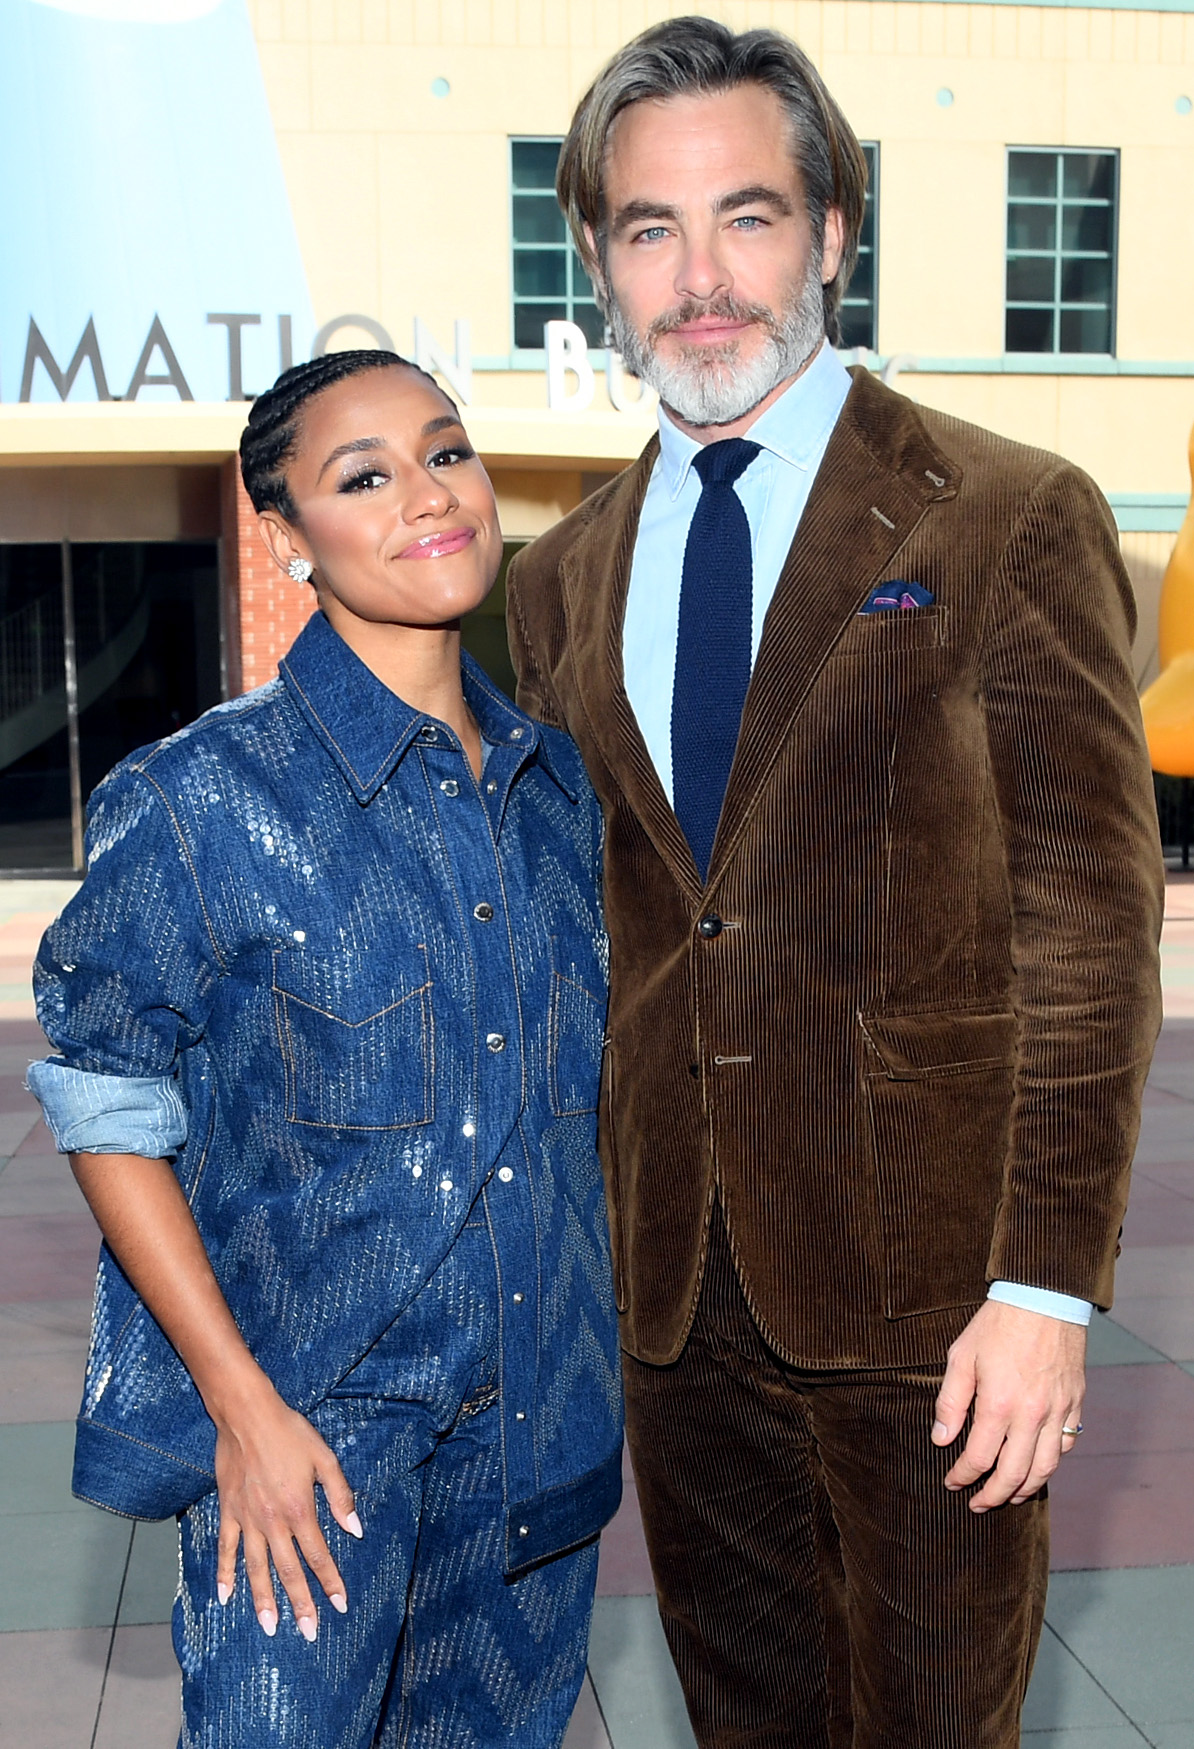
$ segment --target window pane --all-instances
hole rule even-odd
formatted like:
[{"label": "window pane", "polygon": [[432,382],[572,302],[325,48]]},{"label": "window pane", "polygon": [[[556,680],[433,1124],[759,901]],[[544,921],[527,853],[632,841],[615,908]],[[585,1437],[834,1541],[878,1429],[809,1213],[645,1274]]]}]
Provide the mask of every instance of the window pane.
[{"label": "window pane", "polygon": [[572,320],[582,329],[589,345],[595,347],[604,346],[605,319],[595,304],[584,302],[577,302],[574,306]]},{"label": "window pane", "polygon": [[566,238],[565,222],[554,195],[516,195],[513,204],[514,241],[522,243],[563,243]]},{"label": "window pane", "polygon": [[1112,209],[1108,207],[1063,207],[1062,232],[1062,247],[1066,250],[1078,250],[1110,253],[1112,230]]},{"label": "window pane", "polygon": [[1106,353],[1110,351],[1110,312],[1106,310],[1062,310],[1060,320],[1060,351],[1064,353]]},{"label": "window pane", "polygon": [[848,290],[851,300],[869,302],[873,295],[874,256],[869,253],[860,253],[849,283]]},{"label": "window pane", "polygon": [[512,141],[512,162],[513,182],[516,189],[553,190],[561,142],[557,140]]},{"label": "window pane", "polygon": [[548,321],[569,319],[565,303],[540,303],[515,305],[514,315],[514,343],[517,348],[540,350],[544,347],[544,326]]},{"label": "window pane", "polygon": [[852,305],[848,302],[843,304],[841,311],[842,346],[846,348],[862,347],[872,351],[875,345],[873,311],[869,304]]},{"label": "window pane", "polygon": [[1055,196],[1057,189],[1057,156],[1052,153],[1011,152],[1009,156],[1009,197],[1022,196],[1044,198]]},{"label": "window pane", "polygon": [[1013,257],[1008,260],[1006,297],[1009,302],[1052,302],[1055,294],[1055,259],[1051,257]]},{"label": "window pane", "polygon": [[1008,248],[1014,250],[1053,250],[1056,246],[1056,208],[1049,206],[1035,206],[1011,203],[1008,210]]},{"label": "window pane", "polygon": [[581,263],[579,255],[573,246],[569,252],[571,261],[572,279],[571,293],[574,298],[590,302],[595,301],[593,286]]},{"label": "window pane", "polygon": [[1018,309],[1008,309],[1006,316],[1006,350],[1014,352],[1048,352],[1053,350],[1054,317],[1052,310]]},{"label": "window pane", "polygon": [[1109,305],[1111,298],[1111,266],[1108,258],[1096,259],[1062,259],[1061,297],[1064,302]]},{"label": "window pane", "polygon": [[517,250],[514,256],[514,289],[517,297],[535,296],[562,297],[566,294],[566,257],[563,250]]},{"label": "window pane", "polygon": [[1113,194],[1114,156],[1106,153],[1088,154],[1067,152],[1064,156],[1064,173],[1063,192],[1068,197],[1087,197],[1110,200]]}]

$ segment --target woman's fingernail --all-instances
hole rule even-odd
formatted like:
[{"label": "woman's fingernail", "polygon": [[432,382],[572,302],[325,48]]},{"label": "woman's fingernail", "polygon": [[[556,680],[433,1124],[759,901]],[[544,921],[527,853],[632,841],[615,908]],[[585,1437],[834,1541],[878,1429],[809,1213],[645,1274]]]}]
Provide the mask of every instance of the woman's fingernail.
[{"label": "woman's fingernail", "polygon": [[304,1615],[298,1618],[297,1623],[298,1630],[308,1643],[313,1643],[317,1637],[317,1621],[312,1617]]},{"label": "woman's fingernail", "polygon": [[219,1582],[217,1586],[217,1594],[218,1600],[221,1606],[226,1605],[231,1596],[231,1588],[222,1582]]},{"label": "woman's fingernail", "polygon": [[345,1521],[345,1528],[355,1538],[359,1539],[363,1538],[363,1530],[359,1516],[354,1509],[347,1517]]},{"label": "woman's fingernail", "polygon": [[277,1624],[277,1614],[268,1608],[258,1612],[259,1624],[266,1635],[272,1638],[276,1634]]},{"label": "woman's fingernail", "polygon": [[330,1595],[329,1600],[334,1609],[341,1614],[347,1613],[348,1607],[346,1597],[341,1593],[335,1593]]}]

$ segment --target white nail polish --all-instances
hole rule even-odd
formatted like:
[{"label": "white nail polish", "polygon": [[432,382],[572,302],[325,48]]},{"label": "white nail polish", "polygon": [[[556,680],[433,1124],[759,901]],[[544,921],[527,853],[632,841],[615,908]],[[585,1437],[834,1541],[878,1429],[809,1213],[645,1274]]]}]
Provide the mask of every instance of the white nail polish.
[{"label": "white nail polish", "polygon": [[277,1626],[277,1616],[273,1611],[266,1609],[259,1612],[258,1616],[259,1624],[266,1635],[272,1638],[276,1634]]},{"label": "white nail polish", "polygon": [[348,1608],[347,1601],[344,1595],[340,1593],[335,1593],[330,1595],[329,1600],[332,1606],[338,1613],[345,1614]]},{"label": "white nail polish", "polygon": [[221,1582],[217,1584],[217,1598],[221,1606],[226,1605],[231,1596],[231,1588]]},{"label": "white nail polish", "polygon": [[345,1527],[353,1537],[359,1539],[363,1538],[363,1530],[360,1519],[357,1513],[353,1511],[346,1517]]},{"label": "white nail polish", "polygon": [[313,1643],[317,1637],[317,1622],[313,1617],[303,1616],[297,1619],[297,1629],[308,1643]]}]

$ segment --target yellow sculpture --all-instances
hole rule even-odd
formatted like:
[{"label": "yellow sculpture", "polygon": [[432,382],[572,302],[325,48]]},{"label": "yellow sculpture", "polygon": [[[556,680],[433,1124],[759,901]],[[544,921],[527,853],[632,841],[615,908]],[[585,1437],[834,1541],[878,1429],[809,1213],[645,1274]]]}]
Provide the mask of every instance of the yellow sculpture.
[{"label": "yellow sculpture", "polygon": [[[1141,706],[1152,768],[1156,771],[1176,777],[1194,777],[1194,499],[1193,495],[1162,582],[1159,617],[1159,647],[1160,676],[1141,696]],[[1194,486],[1194,433],[1192,429],[1188,453],[1192,480]]]}]

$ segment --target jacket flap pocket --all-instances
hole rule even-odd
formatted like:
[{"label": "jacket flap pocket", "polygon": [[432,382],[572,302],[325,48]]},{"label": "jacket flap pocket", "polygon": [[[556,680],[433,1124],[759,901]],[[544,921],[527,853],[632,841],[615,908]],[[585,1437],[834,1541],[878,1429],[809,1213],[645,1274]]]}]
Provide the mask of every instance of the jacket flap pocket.
[{"label": "jacket flap pocket", "polygon": [[861,1015],[860,1021],[865,1037],[880,1060],[881,1067],[869,1070],[895,1080],[913,1080],[1007,1066],[1013,1060],[1018,1026],[1014,1012],[976,1013],[955,1011],[896,1015]]}]

